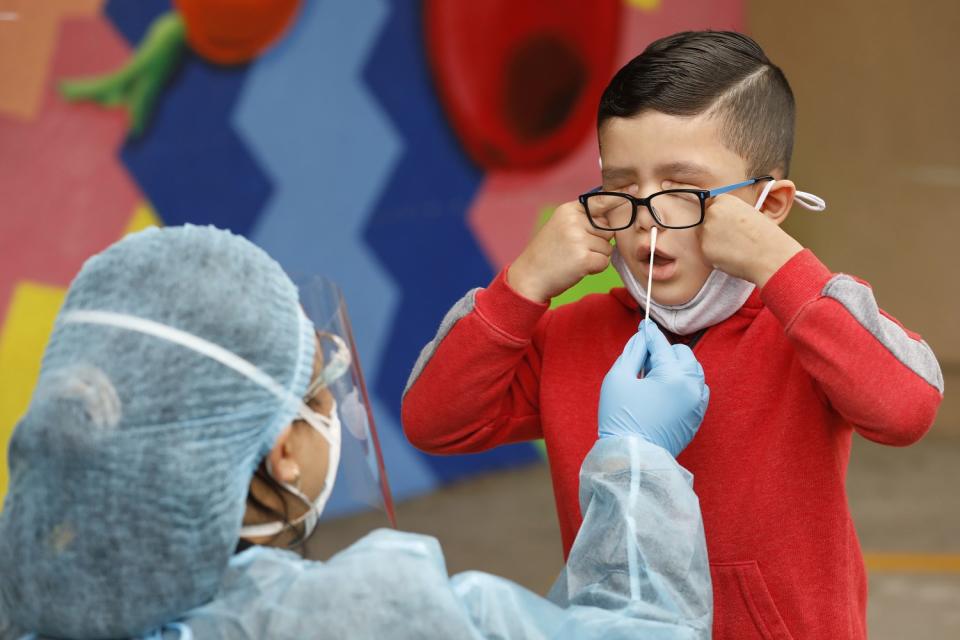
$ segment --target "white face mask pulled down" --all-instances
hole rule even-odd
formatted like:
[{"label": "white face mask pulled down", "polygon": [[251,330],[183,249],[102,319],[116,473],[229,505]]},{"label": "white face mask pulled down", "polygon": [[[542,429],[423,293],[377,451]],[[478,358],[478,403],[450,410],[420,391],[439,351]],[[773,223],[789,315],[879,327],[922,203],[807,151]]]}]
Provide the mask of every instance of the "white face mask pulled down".
[{"label": "white face mask pulled down", "polygon": [[[724,321],[740,309],[753,292],[755,285],[747,281],[730,275],[717,269],[713,270],[697,294],[685,303],[677,305],[665,305],[648,296],[647,290],[639,283],[616,246],[610,260],[631,295],[643,308],[649,300],[649,314],[664,329],[678,335],[689,335]],[[812,211],[823,211],[827,206],[822,199],[812,194],[796,191],[795,202]],[[754,208],[759,211],[775,182],[768,180]]]}]

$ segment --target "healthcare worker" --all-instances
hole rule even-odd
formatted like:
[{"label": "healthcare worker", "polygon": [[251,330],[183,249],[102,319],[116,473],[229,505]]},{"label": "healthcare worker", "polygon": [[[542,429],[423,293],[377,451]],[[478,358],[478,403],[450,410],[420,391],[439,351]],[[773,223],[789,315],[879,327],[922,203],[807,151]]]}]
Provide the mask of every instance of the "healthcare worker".
[{"label": "healthcare worker", "polygon": [[707,638],[710,632],[712,598],[701,517],[689,474],[673,460],[697,430],[708,402],[702,370],[687,348],[670,346],[651,324],[640,328],[603,382],[597,442],[583,464],[580,483],[584,524],[549,601],[507,580],[474,571],[449,578],[436,539],[380,528],[324,562],[308,560],[285,548],[313,534],[320,511],[334,507],[340,490],[391,512],[388,488],[345,312],[333,290],[298,289],[275,261],[246,240],[221,230],[188,226],[145,231],[125,239],[88,261],[72,284],[47,349],[31,405],[14,432],[9,448],[10,486],[0,518],[0,637],[261,639],[322,638]]}]

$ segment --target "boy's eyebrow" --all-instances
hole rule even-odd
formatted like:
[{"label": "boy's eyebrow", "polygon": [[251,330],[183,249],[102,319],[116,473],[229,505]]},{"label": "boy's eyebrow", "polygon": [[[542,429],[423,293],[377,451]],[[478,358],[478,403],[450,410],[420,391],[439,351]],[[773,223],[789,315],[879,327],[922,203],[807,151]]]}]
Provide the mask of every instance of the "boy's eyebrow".
[{"label": "boy's eyebrow", "polygon": [[659,165],[656,169],[656,175],[665,177],[678,178],[684,178],[695,182],[699,179],[701,180],[711,178],[713,174],[708,167],[696,163],[684,161],[677,161]]},{"label": "boy's eyebrow", "polygon": [[[655,175],[659,177],[679,178],[689,180],[694,183],[707,182],[714,176],[708,167],[693,162],[683,161],[675,161],[656,166]],[[635,180],[636,173],[634,169],[626,167],[604,167],[601,172],[604,183],[617,182],[623,180]]]},{"label": "boy's eyebrow", "polygon": [[604,183],[613,182],[623,179],[628,179],[632,180],[635,175],[635,171],[633,169],[624,167],[604,167],[601,172]]}]

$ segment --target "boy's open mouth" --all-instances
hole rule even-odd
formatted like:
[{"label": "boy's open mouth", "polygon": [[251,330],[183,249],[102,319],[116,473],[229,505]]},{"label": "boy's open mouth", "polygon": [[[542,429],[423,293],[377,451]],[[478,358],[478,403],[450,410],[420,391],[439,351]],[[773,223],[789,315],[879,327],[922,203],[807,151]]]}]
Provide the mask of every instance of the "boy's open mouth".
[{"label": "boy's open mouth", "polygon": [[[677,261],[674,257],[657,247],[653,257],[653,268],[652,275],[654,281],[669,279],[676,271]],[[641,246],[637,254],[640,266],[645,274],[648,272],[650,263],[650,246]]]}]

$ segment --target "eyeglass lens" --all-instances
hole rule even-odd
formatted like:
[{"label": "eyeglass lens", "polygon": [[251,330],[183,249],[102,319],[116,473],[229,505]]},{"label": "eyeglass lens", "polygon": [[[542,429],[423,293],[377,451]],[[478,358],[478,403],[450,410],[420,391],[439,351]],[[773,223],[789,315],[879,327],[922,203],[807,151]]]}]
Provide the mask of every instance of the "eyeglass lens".
[{"label": "eyeglass lens", "polygon": [[[700,223],[703,213],[701,200],[696,193],[684,192],[664,192],[650,198],[649,206],[657,223],[661,226],[668,228],[688,227]],[[624,229],[630,225],[633,212],[633,203],[627,196],[591,194],[587,197],[586,207],[595,225],[601,229],[612,230]]]}]

